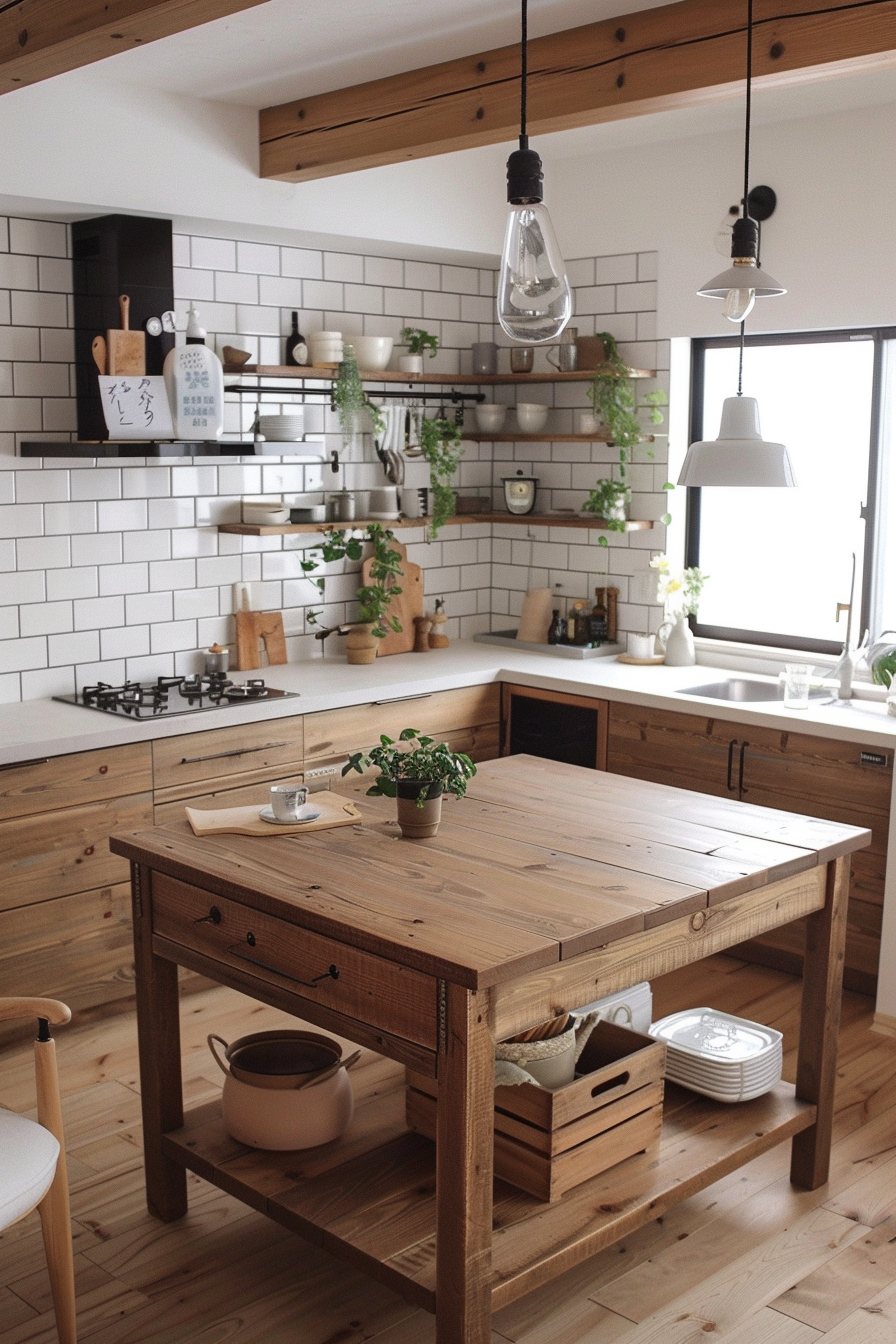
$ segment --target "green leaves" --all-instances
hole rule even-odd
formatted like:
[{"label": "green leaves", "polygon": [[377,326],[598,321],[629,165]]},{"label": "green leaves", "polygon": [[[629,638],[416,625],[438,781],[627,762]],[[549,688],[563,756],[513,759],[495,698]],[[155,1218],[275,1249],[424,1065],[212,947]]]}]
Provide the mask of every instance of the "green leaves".
[{"label": "green leaves", "polygon": [[431,516],[429,528],[429,538],[434,540],[440,529],[455,512],[455,494],[449,483],[460,462],[463,450],[458,448],[462,435],[461,426],[442,417],[422,420],[421,427],[421,451],[430,468],[431,502]]},{"label": "green leaves", "polygon": [[[352,770],[362,773],[374,766],[382,772],[367,791],[367,795],[396,797],[398,780],[422,780],[441,783],[444,790],[459,798],[465,794],[468,780],[476,774],[476,767],[467,755],[453,752],[447,743],[440,743],[429,737],[420,735],[414,728],[405,728],[400,732],[397,744],[387,736],[381,735],[380,744],[366,752],[356,752],[351,755],[342,770],[343,776]],[[423,795],[417,804],[422,806]]]}]

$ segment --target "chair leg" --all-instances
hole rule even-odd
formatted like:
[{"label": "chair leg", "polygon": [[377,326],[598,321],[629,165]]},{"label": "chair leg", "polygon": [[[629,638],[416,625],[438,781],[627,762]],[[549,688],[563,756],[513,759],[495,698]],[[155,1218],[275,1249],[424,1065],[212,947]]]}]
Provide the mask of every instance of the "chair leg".
[{"label": "chair leg", "polygon": [[52,1185],[38,1207],[55,1311],[59,1344],[77,1344],[76,1327],[74,1272],[69,1195],[66,1171],[63,1163],[62,1170],[58,1169]]}]

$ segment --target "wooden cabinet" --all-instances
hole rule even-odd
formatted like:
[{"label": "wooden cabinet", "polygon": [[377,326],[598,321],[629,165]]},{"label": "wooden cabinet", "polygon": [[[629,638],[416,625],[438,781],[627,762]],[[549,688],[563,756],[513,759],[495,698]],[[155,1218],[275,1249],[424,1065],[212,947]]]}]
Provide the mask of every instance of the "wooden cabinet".
[{"label": "wooden cabinet", "polygon": [[260,806],[268,800],[268,785],[279,780],[301,777],[304,752],[304,718],[298,715],[280,719],[248,723],[211,731],[155,740],[152,744],[152,759],[156,824],[183,817],[184,803],[188,801],[197,807],[238,806],[258,801]]},{"label": "wooden cabinet", "polygon": [[497,683],[380,701],[307,715],[305,719],[305,765],[341,764],[348,754],[377,744],[382,733],[396,740],[406,726],[447,741],[453,749],[467,753],[476,761],[492,760],[499,755],[500,716],[500,689]]},{"label": "wooden cabinet", "polygon": [[594,769],[606,769],[608,711],[608,702],[590,697],[504,682],[502,689],[502,756],[523,753]]},{"label": "wooden cabinet", "polygon": [[[845,984],[866,993],[874,993],[878,967],[894,752],[796,732],[735,723],[723,719],[614,703],[610,709],[607,768],[613,772],[775,808],[871,828],[872,846],[853,855],[848,924]],[[744,955],[794,972],[802,965],[803,929],[794,924],[738,949]]]},{"label": "wooden cabinet", "polygon": [[151,755],[148,743],[104,749],[0,768],[0,983],[5,994],[49,994],[63,999],[76,1009],[132,995],[133,980],[127,864],[109,851],[108,836],[114,830],[132,830],[152,824]]}]

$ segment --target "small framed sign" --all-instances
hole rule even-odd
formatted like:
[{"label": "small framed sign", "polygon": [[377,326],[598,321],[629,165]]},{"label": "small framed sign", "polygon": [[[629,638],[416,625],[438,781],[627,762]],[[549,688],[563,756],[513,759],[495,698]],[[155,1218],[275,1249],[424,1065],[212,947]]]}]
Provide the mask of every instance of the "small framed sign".
[{"label": "small framed sign", "polygon": [[175,434],[164,377],[147,375],[127,376],[101,376],[99,382],[103,410],[110,439],[175,439]]}]

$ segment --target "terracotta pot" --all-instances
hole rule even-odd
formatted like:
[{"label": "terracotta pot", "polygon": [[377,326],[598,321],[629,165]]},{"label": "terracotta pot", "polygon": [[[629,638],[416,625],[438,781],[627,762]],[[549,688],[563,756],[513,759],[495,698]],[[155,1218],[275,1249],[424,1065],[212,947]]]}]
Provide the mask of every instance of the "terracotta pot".
[{"label": "terracotta pot", "polygon": [[[409,839],[419,839],[431,837],[437,832],[441,816],[441,807],[443,790],[440,782],[421,780],[398,780],[397,785],[397,809],[398,821],[403,837]],[[422,807],[417,806],[417,800],[422,792],[426,796]]]},{"label": "terracotta pot", "polygon": [[369,664],[375,660],[378,650],[378,640],[372,635],[373,623],[368,623],[354,625],[346,637],[346,655],[348,664]]}]

